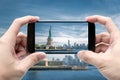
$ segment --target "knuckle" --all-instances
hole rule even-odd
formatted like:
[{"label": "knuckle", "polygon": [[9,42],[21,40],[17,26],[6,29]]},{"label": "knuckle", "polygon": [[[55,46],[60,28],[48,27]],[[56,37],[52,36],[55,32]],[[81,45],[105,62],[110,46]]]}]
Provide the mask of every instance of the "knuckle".
[{"label": "knuckle", "polygon": [[25,17],[30,18],[34,16],[28,15]]},{"label": "knuckle", "polygon": [[106,17],[106,21],[111,21],[113,20],[109,17]]},{"label": "knuckle", "polygon": [[101,32],[100,35],[105,36],[109,34],[106,32]]},{"label": "knuckle", "polygon": [[14,18],[13,24],[17,24],[16,25],[22,26],[21,21],[21,19],[20,18],[16,18],[15,20]]},{"label": "knuckle", "polygon": [[19,32],[17,36],[26,37],[27,37],[23,32]]},{"label": "knuckle", "polygon": [[23,35],[24,33],[23,32],[19,32],[18,34]]},{"label": "knuckle", "polygon": [[15,20],[14,18],[14,23],[19,23],[20,22],[20,18],[16,18]]}]

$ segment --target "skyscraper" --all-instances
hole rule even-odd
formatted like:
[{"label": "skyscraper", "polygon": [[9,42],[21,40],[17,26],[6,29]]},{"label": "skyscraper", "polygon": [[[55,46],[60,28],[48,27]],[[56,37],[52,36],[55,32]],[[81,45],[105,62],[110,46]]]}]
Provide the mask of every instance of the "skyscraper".
[{"label": "skyscraper", "polygon": [[70,40],[68,40],[68,48],[70,48],[71,47]]}]

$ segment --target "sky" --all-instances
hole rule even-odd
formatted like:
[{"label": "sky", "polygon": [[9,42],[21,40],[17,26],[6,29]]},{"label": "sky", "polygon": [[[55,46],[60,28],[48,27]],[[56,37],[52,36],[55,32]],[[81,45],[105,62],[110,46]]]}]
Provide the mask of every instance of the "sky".
[{"label": "sky", "polygon": [[[85,17],[93,15],[101,15],[111,17],[115,23],[119,28],[120,30],[120,0],[0,0],[0,36],[1,36],[6,32],[10,25],[13,21],[16,18],[28,15],[39,16],[41,20],[85,20]],[[96,24],[96,33],[99,33],[105,31],[107,30],[102,26],[98,24]],[[26,33],[26,27],[24,27],[20,31]]]},{"label": "sky", "polygon": [[[119,27],[120,23],[119,24],[120,18],[120,5],[119,7],[120,1],[118,0],[0,0],[0,32],[0,36],[7,30],[14,19],[20,17],[28,15],[32,15],[39,16],[41,20],[85,20],[85,17],[93,15],[101,15],[111,17],[118,27]],[[95,26],[99,26],[97,28],[97,32],[100,32],[105,31],[105,28],[100,26],[98,24]],[[26,27],[24,27],[20,30],[23,32],[26,32]]]},{"label": "sky", "polygon": [[49,33],[50,25],[51,27],[51,32],[52,36],[51,37],[53,40],[53,45],[56,46],[63,46],[64,44],[68,44],[68,40],[70,40],[71,47],[72,45],[73,47],[74,43],[81,44],[85,43],[83,44],[88,44],[88,24],[87,22],[85,23],[36,23],[35,32],[36,39],[35,40],[36,44],[42,45],[46,45],[47,41],[47,40]]}]

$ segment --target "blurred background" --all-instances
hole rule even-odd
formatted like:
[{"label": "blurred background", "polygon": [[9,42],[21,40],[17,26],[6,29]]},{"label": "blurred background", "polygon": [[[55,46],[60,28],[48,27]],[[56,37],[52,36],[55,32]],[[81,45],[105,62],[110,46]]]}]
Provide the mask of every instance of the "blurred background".
[{"label": "blurred background", "polygon": [[[120,5],[119,7],[120,1],[118,0],[0,0],[0,36],[2,36],[6,31],[7,30],[14,19],[20,17],[24,16],[29,15],[39,16],[41,20],[85,20],[85,17],[93,15],[101,15],[111,17],[117,26],[120,28]],[[61,80],[99,80],[106,80],[98,71],[95,67],[93,67],[89,70],[85,71],[48,71],[28,71],[28,72],[23,78],[23,80]],[[96,33],[100,33],[101,32],[106,31],[104,27],[98,24],[96,24]],[[21,32],[27,33],[26,32],[26,27],[22,27]]]}]

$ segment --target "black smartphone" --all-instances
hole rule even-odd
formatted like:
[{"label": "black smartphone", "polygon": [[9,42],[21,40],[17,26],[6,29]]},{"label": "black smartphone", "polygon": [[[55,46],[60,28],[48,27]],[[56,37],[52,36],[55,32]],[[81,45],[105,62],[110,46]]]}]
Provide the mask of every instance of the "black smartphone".
[{"label": "black smartphone", "polygon": [[27,43],[28,47],[27,45],[28,50],[30,53],[38,51],[42,51],[47,53],[48,54],[77,54],[75,53],[81,50],[89,50],[94,51],[95,49],[95,24],[93,23],[88,22],[84,21],[41,21],[34,23],[30,23],[28,24]]},{"label": "black smartphone", "polygon": [[[43,69],[59,69],[63,68],[65,69],[70,68],[68,69],[73,69],[73,65],[74,66],[78,66],[79,63],[79,60],[77,60],[78,62],[73,62],[76,61],[71,59],[73,58],[77,58],[76,54],[77,54],[78,51],[85,50],[89,50],[94,51],[95,49],[95,25],[96,24],[85,21],[61,21],[54,20],[50,21],[39,21],[35,23],[30,23],[28,24],[27,41],[27,48],[30,53],[36,52],[39,51],[45,52],[47,54],[48,60],[49,61],[48,64],[44,63],[45,61],[42,62],[38,65],[43,65],[43,64],[48,66],[48,65],[52,66],[51,65],[53,66],[48,68],[44,67],[41,68]],[[66,62],[70,59],[71,63],[68,62]],[[55,68],[56,66],[60,66],[56,68]],[[67,67],[64,66],[68,65],[67,66]],[[69,63],[69,65],[67,64]],[[70,67],[71,65],[72,67]],[[75,63],[77,64],[74,64]]]}]

